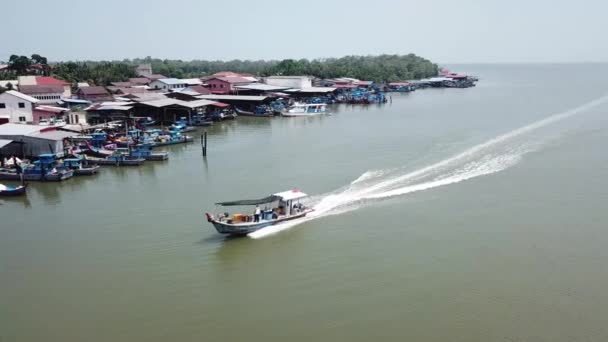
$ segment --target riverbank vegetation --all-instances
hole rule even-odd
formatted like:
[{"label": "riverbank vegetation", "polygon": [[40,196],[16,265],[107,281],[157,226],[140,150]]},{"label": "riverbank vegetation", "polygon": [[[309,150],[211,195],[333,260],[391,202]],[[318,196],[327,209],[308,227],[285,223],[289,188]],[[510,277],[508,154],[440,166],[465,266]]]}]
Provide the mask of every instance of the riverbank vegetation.
[{"label": "riverbank vegetation", "polygon": [[[176,78],[190,78],[210,75],[222,71],[229,71],[252,74],[258,76],[283,75],[308,75],[320,78],[348,77],[379,82],[393,82],[405,80],[425,78],[437,75],[438,69],[437,65],[426,59],[412,54],[406,55],[348,56],[340,58],[314,59],[259,60],[255,61],[251,60],[214,61],[196,60],[190,61],[159,59],[149,57],[138,59],[115,61],[60,62],[53,65],[49,70],[52,75],[72,83],[79,81],[87,81],[99,85],[108,85],[112,82],[123,81],[136,76],[135,67],[140,64],[151,64],[154,73]],[[14,79],[17,75],[28,74],[29,63],[23,58],[14,57],[4,75],[0,71],[0,79]],[[46,66],[46,57],[44,61]]]}]

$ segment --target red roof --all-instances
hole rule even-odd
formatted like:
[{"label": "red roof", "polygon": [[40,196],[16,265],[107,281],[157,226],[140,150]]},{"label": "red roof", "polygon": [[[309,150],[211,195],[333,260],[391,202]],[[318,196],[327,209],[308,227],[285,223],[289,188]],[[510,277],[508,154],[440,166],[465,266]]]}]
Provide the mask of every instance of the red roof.
[{"label": "red roof", "polygon": [[36,79],[36,84],[39,85],[61,85],[63,86],[70,85],[70,83],[57,79],[53,77],[41,76],[37,76]]},{"label": "red roof", "polygon": [[231,76],[229,77],[214,77],[210,79],[207,79],[206,82],[216,79],[229,83],[233,84],[240,83],[254,83],[250,80],[242,77],[237,77]]},{"label": "red roof", "polygon": [[61,94],[65,91],[62,85],[23,85],[19,87],[19,91],[24,94],[28,95],[39,94]]}]

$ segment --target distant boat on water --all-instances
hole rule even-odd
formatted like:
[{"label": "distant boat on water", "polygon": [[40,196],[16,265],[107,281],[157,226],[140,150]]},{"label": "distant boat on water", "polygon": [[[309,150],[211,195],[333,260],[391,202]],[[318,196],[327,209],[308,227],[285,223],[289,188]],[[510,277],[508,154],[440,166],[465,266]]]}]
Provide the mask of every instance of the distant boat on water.
[{"label": "distant boat on water", "polygon": [[281,115],[285,117],[292,117],[311,116],[327,114],[331,114],[327,109],[327,104],[323,103],[296,103],[283,112]]}]

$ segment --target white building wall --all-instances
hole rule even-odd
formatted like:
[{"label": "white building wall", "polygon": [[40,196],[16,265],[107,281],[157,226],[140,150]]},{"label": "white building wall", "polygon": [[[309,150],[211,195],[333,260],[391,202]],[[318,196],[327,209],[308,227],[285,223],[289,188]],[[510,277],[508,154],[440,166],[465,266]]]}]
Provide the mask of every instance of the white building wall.
[{"label": "white building wall", "polygon": [[5,92],[5,93],[0,94],[0,115],[10,115],[9,123],[33,123],[33,104],[30,102],[13,95],[9,94]]},{"label": "white building wall", "polygon": [[57,105],[57,103],[64,95],[61,93],[47,93],[43,94],[29,94],[29,96],[33,97],[39,100],[38,104]]},{"label": "white building wall", "polygon": [[264,81],[265,84],[281,87],[287,87],[300,89],[304,88],[308,88],[312,87],[312,79],[307,76],[295,76],[291,77],[287,76],[274,77],[270,76],[265,78]]}]

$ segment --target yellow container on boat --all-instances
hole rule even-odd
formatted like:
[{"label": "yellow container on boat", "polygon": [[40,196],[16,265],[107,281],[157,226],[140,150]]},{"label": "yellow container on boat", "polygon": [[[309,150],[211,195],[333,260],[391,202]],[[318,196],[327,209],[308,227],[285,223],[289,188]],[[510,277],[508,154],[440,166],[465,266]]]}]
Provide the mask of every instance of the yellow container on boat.
[{"label": "yellow container on boat", "polygon": [[241,222],[244,221],[244,215],[242,214],[234,214],[233,217],[233,221],[237,222]]}]

